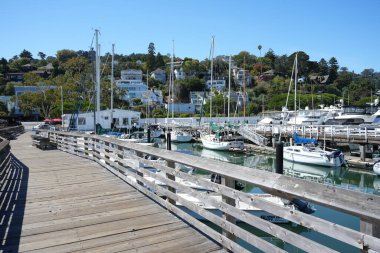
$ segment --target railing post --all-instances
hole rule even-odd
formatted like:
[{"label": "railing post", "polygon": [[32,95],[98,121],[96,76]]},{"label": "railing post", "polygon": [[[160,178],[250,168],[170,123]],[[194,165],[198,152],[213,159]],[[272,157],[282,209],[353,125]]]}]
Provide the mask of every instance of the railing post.
[{"label": "railing post", "polygon": [[[235,180],[231,178],[224,176],[222,176],[221,179],[221,184],[231,188],[234,189],[235,189]],[[232,206],[235,206],[235,199],[222,195],[222,198],[223,202]],[[234,224],[236,224],[236,218],[232,216],[225,213],[223,213],[223,218],[228,222]],[[233,234],[223,229],[223,235],[227,237],[229,239],[233,241],[237,240],[236,239],[236,236]]]},{"label": "railing post", "polygon": [[[360,232],[364,233],[365,234],[370,235],[375,237],[380,238],[380,222],[374,223],[369,221],[363,220],[365,219],[360,219]],[[360,252],[369,252],[367,251],[369,250],[365,249]]]},{"label": "railing post", "polygon": [[[166,139],[167,143],[167,150],[171,150],[171,135],[170,131],[167,131]],[[175,169],[175,162],[169,161],[167,161],[167,166],[171,168]],[[175,181],[175,176],[172,175],[168,173],[166,173],[166,177],[171,180]],[[176,193],[176,189],[172,187],[168,186],[168,190],[174,193]],[[174,205],[176,204],[176,201],[172,199],[168,198],[168,202]]]}]

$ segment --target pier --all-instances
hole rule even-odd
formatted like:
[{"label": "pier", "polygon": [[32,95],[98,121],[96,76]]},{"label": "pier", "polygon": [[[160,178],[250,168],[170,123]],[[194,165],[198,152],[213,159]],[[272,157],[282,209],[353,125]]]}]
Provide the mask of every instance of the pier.
[{"label": "pier", "polygon": [[[144,252],[210,252],[223,250],[234,252],[251,252],[254,248],[266,252],[284,252],[284,250],[237,225],[236,220],[242,221],[281,240],[307,252],[336,252],[340,249],[335,249],[236,208],[236,202],[243,202],[288,220],[295,224],[315,231],[349,245],[363,252],[380,252],[380,196],[362,193],[320,184],[269,172],[192,156],[176,152],[126,142],[101,136],[52,131],[42,131],[38,134],[56,144],[58,149],[44,151],[33,146],[29,133],[23,134],[13,141],[2,140],[0,152],[5,159],[1,164],[1,193],[7,204],[2,203],[1,212],[6,228],[1,228],[2,242],[6,252],[19,251],[52,252],[78,251],[99,252],[139,251]],[[340,212],[349,214],[360,219],[360,232],[321,218],[271,203],[251,194],[235,190],[235,181],[256,185],[267,193],[287,199],[299,198]],[[176,169],[176,163],[221,176],[221,184],[217,184],[197,175],[192,175]],[[217,216],[194,203],[181,198],[179,192],[185,192],[205,203],[217,208],[225,215]],[[220,228],[216,230],[178,208],[176,203],[180,203],[190,211],[201,216]],[[177,178],[204,187],[209,191],[199,191],[178,182]],[[210,198],[210,191],[222,195],[222,201]],[[164,173],[158,174],[146,169],[147,165],[156,168]],[[158,181],[168,186],[163,187]]]}]

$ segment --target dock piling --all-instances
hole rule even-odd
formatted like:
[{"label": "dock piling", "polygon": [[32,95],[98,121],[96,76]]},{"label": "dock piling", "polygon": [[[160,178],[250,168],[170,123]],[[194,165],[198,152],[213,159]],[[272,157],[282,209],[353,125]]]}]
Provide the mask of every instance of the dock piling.
[{"label": "dock piling", "polygon": [[276,173],[281,174],[283,174],[283,142],[277,142],[276,145]]}]

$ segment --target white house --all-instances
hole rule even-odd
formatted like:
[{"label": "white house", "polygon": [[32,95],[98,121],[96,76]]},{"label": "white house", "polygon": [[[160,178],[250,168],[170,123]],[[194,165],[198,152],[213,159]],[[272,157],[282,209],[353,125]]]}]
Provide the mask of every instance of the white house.
[{"label": "white house", "polygon": [[142,94],[142,102],[145,104],[154,104],[161,105],[163,102],[163,98],[162,91],[160,90],[155,89],[151,89],[146,91]]},{"label": "white house", "polygon": [[185,77],[185,73],[182,67],[179,69],[175,69],[174,72],[175,78],[176,80],[180,80],[185,79],[186,75]]},{"label": "white house", "polygon": [[195,112],[198,113],[200,113],[203,105],[207,103],[206,102],[209,98],[209,92],[197,91],[191,91],[190,94],[190,98],[191,104],[193,104],[195,108]]},{"label": "white house", "polygon": [[121,73],[121,79],[124,80],[142,80],[142,78],[143,74],[141,70],[129,69],[125,70],[122,70]]},{"label": "white house", "polygon": [[[111,120],[111,110],[104,110],[100,111],[100,119],[96,121],[101,124],[102,128],[111,129],[111,123],[113,123],[113,126],[117,128],[124,128],[129,129],[133,127],[140,127],[140,112],[133,111],[129,110],[115,109],[113,111],[113,120]],[[94,112],[87,112],[85,113],[79,113],[76,122],[78,132],[79,131],[94,131]],[[69,126],[71,114],[67,114],[63,116],[64,127],[66,130]]]},{"label": "white house", "polygon": [[252,78],[248,70],[245,70],[240,68],[234,67],[232,70],[232,72],[235,82],[237,85],[242,87],[245,85],[246,87],[250,87],[252,84]]},{"label": "white house", "polygon": [[142,99],[143,97],[144,92],[148,91],[148,86],[142,80],[142,70],[129,69],[127,70],[122,70],[121,73],[121,79],[116,81],[116,87],[126,91],[125,94],[120,98],[126,101],[129,101],[136,98]]},{"label": "white house", "polygon": [[[220,91],[226,88],[226,81],[223,79],[219,80],[213,80],[212,82],[212,86],[213,90],[215,89],[219,91]],[[206,85],[208,89],[211,89],[211,80],[207,80]]]},{"label": "white house", "polygon": [[158,68],[152,72],[151,73],[151,78],[152,78],[162,83],[165,83],[166,81],[166,72],[163,70],[159,68]]},{"label": "white house", "polygon": [[117,87],[123,90],[126,90],[125,94],[120,98],[127,101],[129,101],[135,98],[139,98],[142,99],[143,95],[148,89],[148,87],[143,81],[139,80],[117,80],[116,83],[116,87]]}]

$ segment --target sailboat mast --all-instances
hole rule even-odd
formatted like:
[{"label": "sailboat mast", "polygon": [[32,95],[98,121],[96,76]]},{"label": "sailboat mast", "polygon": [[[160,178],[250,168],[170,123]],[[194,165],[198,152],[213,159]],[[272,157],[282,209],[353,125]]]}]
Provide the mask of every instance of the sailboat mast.
[{"label": "sailboat mast", "polygon": [[211,83],[210,94],[210,121],[212,117],[212,96],[213,90],[212,92],[213,88],[213,66],[214,50],[214,40],[215,36],[212,36],[211,54],[211,68],[210,73],[211,71],[210,75],[211,74],[210,78]]},{"label": "sailboat mast", "polygon": [[295,118],[295,123],[297,123],[297,98],[296,100],[297,96],[297,83],[298,67],[298,53],[296,53],[295,60],[295,85],[294,102]]},{"label": "sailboat mast", "polygon": [[229,122],[230,114],[230,97],[231,81],[231,54],[229,57],[229,75],[228,79],[229,77],[228,86],[228,120]]},{"label": "sailboat mast", "polygon": [[96,40],[96,81],[96,123],[98,123],[100,122],[99,118],[100,120],[100,46],[98,42],[98,40],[99,30],[97,29],[95,30]]},{"label": "sailboat mast", "polygon": [[172,42],[172,48],[171,65],[171,86],[172,94],[171,92],[172,98],[172,118],[174,118],[174,39]]},{"label": "sailboat mast", "polygon": [[110,102],[111,115],[110,120],[111,118],[111,125],[113,121],[113,93],[114,77],[114,46],[116,45],[112,44],[112,53],[111,70],[111,104]]}]

